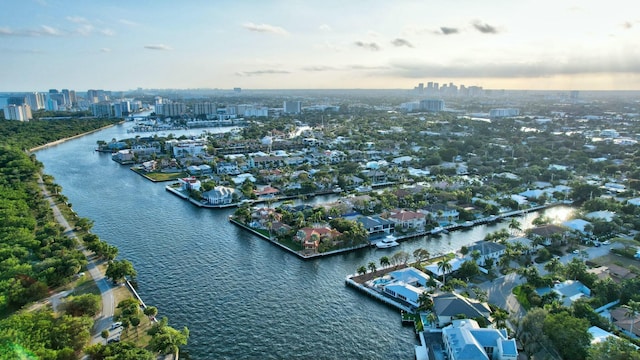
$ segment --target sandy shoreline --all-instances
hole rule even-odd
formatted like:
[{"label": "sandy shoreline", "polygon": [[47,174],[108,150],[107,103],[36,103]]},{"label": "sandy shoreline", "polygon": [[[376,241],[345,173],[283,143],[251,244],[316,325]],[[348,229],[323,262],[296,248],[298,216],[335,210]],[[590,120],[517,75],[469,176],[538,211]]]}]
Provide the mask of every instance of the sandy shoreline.
[{"label": "sandy shoreline", "polygon": [[[89,134],[100,131],[113,126],[118,125],[116,124],[111,124],[106,126],[93,130],[73,136],[54,141],[46,144],[35,147],[29,150],[30,153],[40,150],[63,143],[67,141],[82,137]],[[117,124],[121,124],[123,122],[121,122]]]}]

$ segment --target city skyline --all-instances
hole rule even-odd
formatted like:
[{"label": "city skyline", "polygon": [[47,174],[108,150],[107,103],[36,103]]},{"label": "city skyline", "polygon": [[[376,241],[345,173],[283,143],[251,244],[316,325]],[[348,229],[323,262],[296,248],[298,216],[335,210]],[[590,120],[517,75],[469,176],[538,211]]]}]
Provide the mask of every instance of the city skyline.
[{"label": "city skyline", "polygon": [[616,1],[605,8],[597,1],[456,2],[407,0],[390,2],[370,1],[308,3],[289,0],[268,2],[248,1],[138,2],[122,4],[36,0],[8,2],[0,15],[2,91],[39,91],[60,87],[82,90],[100,88],[123,90],[145,88],[350,89],[412,89],[417,83],[430,81],[496,89],[567,90],[640,90],[640,67],[635,41],[640,35],[640,17],[621,10],[632,6],[631,1]]}]

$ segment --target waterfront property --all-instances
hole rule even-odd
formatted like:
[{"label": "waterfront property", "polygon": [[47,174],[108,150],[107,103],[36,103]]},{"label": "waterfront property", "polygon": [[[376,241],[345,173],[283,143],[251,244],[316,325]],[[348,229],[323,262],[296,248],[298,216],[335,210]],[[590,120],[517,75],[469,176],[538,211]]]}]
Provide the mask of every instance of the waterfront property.
[{"label": "waterfront property", "polygon": [[474,299],[466,298],[456,293],[451,292],[435,295],[432,299],[434,304],[433,311],[437,318],[437,327],[443,327],[452,323],[456,317],[463,315],[468,319],[483,318],[490,322],[491,316],[491,310],[487,303],[478,301]]},{"label": "waterfront property", "polygon": [[509,339],[505,329],[500,330],[487,328],[481,328],[476,321],[469,319],[453,320],[452,324],[442,329],[442,337],[448,358],[452,360],[517,360],[518,354],[515,339]]}]

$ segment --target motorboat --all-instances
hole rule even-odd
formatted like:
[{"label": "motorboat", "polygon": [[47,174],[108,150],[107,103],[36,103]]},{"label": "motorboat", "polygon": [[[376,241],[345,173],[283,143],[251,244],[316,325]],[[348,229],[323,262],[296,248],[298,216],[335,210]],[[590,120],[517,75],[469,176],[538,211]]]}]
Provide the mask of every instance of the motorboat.
[{"label": "motorboat", "polygon": [[474,222],[470,221],[466,221],[461,225],[464,227],[470,227],[474,225]]},{"label": "motorboat", "polygon": [[394,247],[399,245],[399,243],[397,242],[395,237],[391,236],[387,236],[387,237],[377,242],[376,245],[377,248],[389,248]]},{"label": "motorboat", "polygon": [[439,233],[444,231],[445,229],[443,227],[439,226],[435,227],[429,232],[433,235],[439,234]]}]

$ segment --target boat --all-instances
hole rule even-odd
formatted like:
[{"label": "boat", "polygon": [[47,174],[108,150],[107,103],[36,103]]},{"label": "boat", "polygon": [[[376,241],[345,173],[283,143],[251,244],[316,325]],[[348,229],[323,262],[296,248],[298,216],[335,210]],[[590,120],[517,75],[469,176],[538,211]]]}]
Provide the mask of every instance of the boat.
[{"label": "boat", "polygon": [[429,232],[433,235],[439,234],[439,233],[444,231],[444,228],[440,226],[436,226],[438,227],[435,227]]},{"label": "boat", "polygon": [[466,221],[461,225],[464,227],[470,227],[474,225],[474,222],[470,221]]},{"label": "boat", "polygon": [[396,238],[390,235],[376,243],[376,247],[379,248],[389,248],[394,247],[399,245],[399,244],[396,240]]}]

